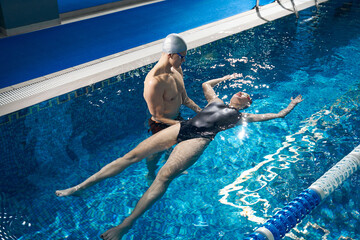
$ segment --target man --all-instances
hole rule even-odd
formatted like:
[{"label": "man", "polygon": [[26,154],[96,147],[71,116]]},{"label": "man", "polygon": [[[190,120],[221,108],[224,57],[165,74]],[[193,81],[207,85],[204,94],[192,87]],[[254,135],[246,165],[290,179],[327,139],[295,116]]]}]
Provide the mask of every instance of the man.
[{"label": "man", "polygon": [[123,156],[106,165],[99,171],[80,184],[70,188],[56,191],[57,196],[67,196],[76,194],[88,188],[101,181],[118,174],[131,165],[138,162],[152,154],[163,151],[177,144],[166,163],[162,167],[159,171],[154,181],[138,202],[130,216],[124,219],[121,224],[110,229],[101,235],[101,238],[107,240],[119,240],[129,231],[137,219],[141,216],[158,200],[164,195],[171,182],[180,174],[195,163],[199,158],[208,145],[214,138],[217,133],[247,122],[255,122],[266,121],[277,118],[284,118],[303,99],[300,95],[294,99],[291,98],[290,104],[284,109],[277,113],[256,114],[240,113],[239,110],[245,109],[251,105],[252,101],[249,95],[243,92],[239,92],[233,95],[228,105],[218,98],[213,88],[217,84],[230,78],[226,77],[212,80],[203,83],[203,91],[208,104],[202,111],[193,118],[171,126],[146,139],[131,151]]},{"label": "man", "polygon": [[[180,113],[180,106],[184,105],[195,111],[197,113],[201,111],[201,108],[188,97],[185,89],[181,64],[185,62],[185,58],[187,51],[187,46],[184,40],[177,34],[170,34],[165,39],[163,43],[163,52],[159,61],[147,75],[144,84],[144,98],[147,104],[149,111],[152,116],[149,120],[149,125],[152,135],[168,127],[177,123],[181,120]],[[155,178],[155,171],[157,167],[157,164],[162,154],[162,152],[153,155],[147,158],[147,163],[148,173],[147,178],[151,183]]]}]

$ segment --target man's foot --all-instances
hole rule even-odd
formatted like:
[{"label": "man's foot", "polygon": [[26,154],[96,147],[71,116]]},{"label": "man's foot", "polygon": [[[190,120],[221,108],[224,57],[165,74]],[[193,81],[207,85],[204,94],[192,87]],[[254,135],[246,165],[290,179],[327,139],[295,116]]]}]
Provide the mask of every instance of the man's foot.
[{"label": "man's foot", "polygon": [[115,227],[110,229],[101,235],[100,237],[105,240],[119,240],[130,230],[132,226],[131,225],[125,226],[124,226],[125,224],[123,223]]},{"label": "man's foot", "polygon": [[71,187],[73,188],[69,188],[64,190],[58,190],[54,193],[59,197],[70,196],[77,196],[81,193],[80,192],[78,187]]}]

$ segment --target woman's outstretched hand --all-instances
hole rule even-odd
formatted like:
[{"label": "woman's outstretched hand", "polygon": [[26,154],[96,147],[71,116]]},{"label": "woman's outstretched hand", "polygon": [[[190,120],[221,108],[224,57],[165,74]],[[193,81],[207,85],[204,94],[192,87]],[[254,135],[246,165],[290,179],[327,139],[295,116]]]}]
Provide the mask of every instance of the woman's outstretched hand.
[{"label": "woman's outstretched hand", "polygon": [[303,96],[299,95],[295,98],[291,97],[291,103],[295,104],[295,105],[303,101],[302,97]]}]

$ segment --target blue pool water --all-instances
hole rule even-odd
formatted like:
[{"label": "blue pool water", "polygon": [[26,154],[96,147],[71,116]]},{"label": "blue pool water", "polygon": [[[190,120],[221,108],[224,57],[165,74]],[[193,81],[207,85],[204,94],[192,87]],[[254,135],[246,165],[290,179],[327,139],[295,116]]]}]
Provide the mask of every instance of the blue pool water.
[{"label": "blue pool water", "polygon": [[[293,15],[190,51],[184,66],[185,81],[189,96],[202,107],[206,104],[200,87],[203,81],[236,72],[242,74],[241,78],[221,84],[216,90],[227,102],[232,93],[241,89],[250,93],[254,100],[253,106],[245,111],[254,113],[275,112],[287,105],[291,96],[302,94],[305,100],[284,119],[238,127],[219,134],[188,173],[174,181],[167,192],[134,226],[124,239],[242,239],[263,221],[271,216],[359,144],[360,105],[360,0],[324,3],[317,14],[314,8],[301,12],[298,21]],[[77,184],[109,162],[122,155],[148,136],[146,106],[142,96],[143,80],[151,65],[42,103],[33,107],[0,118],[0,155],[2,166],[0,172],[0,239],[96,239],[104,231],[117,224],[130,213],[147,186],[145,178],[146,166],[142,163],[132,166],[120,175],[95,186],[81,197],[56,198],[53,191]],[[359,239],[360,225],[359,172],[352,176],[283,239]],[[194,114],[185,107],[183,117],[190,117]]]}]

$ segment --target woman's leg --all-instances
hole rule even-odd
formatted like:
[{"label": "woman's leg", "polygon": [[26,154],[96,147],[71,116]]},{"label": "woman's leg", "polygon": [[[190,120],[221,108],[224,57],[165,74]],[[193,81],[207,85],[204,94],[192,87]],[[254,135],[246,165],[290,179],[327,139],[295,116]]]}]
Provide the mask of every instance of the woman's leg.
[{"label": "woman's leg", "polygon": [[128,217],[119,225],[109,230],[100,236],[102,239],[111,240],[117,240],[121,239],[123,235],[127,233],[137,219],[145,212],[159,199],[163,196],[172,180],[175,178],[185,170],[195,163],[207,146],[210,141],[210,139],[198,138],[185,141],[178,144],[175,148],[167,161],[159,171],[153,183],[141,198],[137,204],[134,210],[129,217]]},{"label": "woman's leg", "polygon": [[112,177],[120,173],[129,166],[135,163],[140,161],[151,154],[163,151],[167,149],[176,144],[176,140],[180,129],[180,124],[176,124],[146,139],[131,151],[122,157],[117,159],[103,167],[100,171],[96,173],[78,185],[64,190],[60,190],[56,191],[56,196],[64,196],[73,195],[92,186],[93,185],[107,178]]}]

